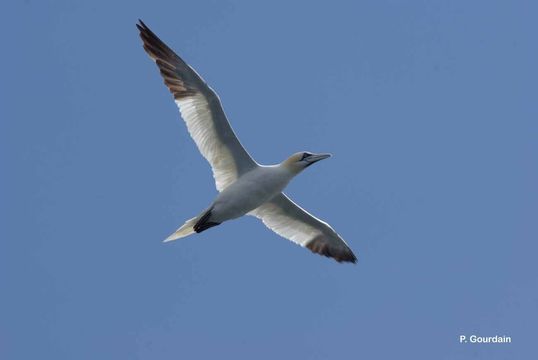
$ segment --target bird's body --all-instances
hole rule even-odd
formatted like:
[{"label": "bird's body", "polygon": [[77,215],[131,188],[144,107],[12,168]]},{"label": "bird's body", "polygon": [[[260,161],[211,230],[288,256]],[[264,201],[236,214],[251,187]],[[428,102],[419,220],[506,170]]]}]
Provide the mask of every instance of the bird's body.
[{"label": "bird's body", "polygon": [[146,51],[157,64],[167,86],[173,95],[187,126],[188,130],[202,154],[210,163],[219,193],[209,207],[196,216],[187,221],[164,241],[172,241],[204,230],[244,215],[250,215],[260,218],[265,225],[280,235],[317,253],[333,258],[338,261],[356,262],[356,257],[341,237],[326,223],[313,216],[290,200],[282,191],[295,176],[311,165],[330,156],[329,154],[316,154],[301,152],[294,154],[278,165],[264,166],[254,161],[242,146],[232,129],[225,115],[217,95],[203,80],[199,75],[157,37],[141,20],[137,25]]},{"label": "bird's body", "polygon": [[211,219],[217,222],[222,222],[240,217],[257,208],[281,192],[286,186],[292,178],[293,174],[283,166],[277,165],[275,166],[260,166],[243,175],[235,182],[218,194],[211,207],[213,208]]}]

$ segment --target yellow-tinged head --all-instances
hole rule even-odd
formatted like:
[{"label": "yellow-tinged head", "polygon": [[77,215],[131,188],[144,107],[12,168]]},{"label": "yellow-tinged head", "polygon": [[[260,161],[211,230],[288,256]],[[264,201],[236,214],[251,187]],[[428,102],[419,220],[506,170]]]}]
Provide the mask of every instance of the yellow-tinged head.
[{"label": "yellow-tinged head", "polygon": [[287,159],[280,164],[295,173],[298,173],[303,170],[307,167],[319,161],[330,157],[332,154],[324,153],[316,154],[303,151],[305,152],[299,152],[292,155]]}]

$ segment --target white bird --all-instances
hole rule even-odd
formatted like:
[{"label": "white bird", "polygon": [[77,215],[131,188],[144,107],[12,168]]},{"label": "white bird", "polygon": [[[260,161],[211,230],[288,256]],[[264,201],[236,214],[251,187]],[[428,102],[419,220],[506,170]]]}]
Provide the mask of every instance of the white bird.
[{"label": "white bird", "polygon": [[138,27],[145,51],[157,65],[166,85],[172,94],[189,131],[199,150],[210,164],[219,194],[210,206],[197,216],[189,220],[164,241],[171,241],[202,231],[226,221],[246,215],[251,215],[261,219],[266,226],[278,234],[316,253],[333,258],[339,262],[356,262],[356,257],[343,239],[325,222],[313,216],[292,201],[282,192],[292,178],[309,166],[323,159],[330,157],[330,154],[314,154],[307,152],[301,152],[294,154],[278,165],[264,166],[255,162],[243,147],[230,126],[217,95],[196,72],[155,35],[140,19]]}]

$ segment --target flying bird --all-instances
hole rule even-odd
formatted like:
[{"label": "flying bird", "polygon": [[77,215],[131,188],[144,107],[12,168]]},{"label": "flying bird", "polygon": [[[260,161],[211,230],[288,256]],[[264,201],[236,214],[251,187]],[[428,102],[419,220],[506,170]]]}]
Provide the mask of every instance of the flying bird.
[{"label": "flying bird", "polygon": [[256,216],[270,229],[279,235],[309,249],[313,252],[332,258],[339,262],[349,262],[356,263],[356,257],[344,240],[336,233],[330,225],[312,215],[295,203],[282,192],[289,182],[306,168],[319,161],[332,156],[324,153],[298,152],[277,165],[264,166],[257,163],[244,148],[233,131],[222,108],[219,97],[196,72],[150,30],[140,19],[137,25],[145,50],[158,67],[166,85],[171,92],[190,133],[199,150],[211,166],[218,194],[212,204],[197,216],[188,220],[164,241],[172,241],[195,233],[199,233],[224,222],[246,215]]}]

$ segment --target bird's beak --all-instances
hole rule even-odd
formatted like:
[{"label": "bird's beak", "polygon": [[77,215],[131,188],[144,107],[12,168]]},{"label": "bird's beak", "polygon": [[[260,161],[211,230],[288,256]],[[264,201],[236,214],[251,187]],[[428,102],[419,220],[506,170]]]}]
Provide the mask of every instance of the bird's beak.
[{"label": "bird's beak", "polygon": [[332,155],[328,153],[323,153],[321,154],[314,154],[305,159],[309,164],[310,165],[321,160],[331,157]]}]

